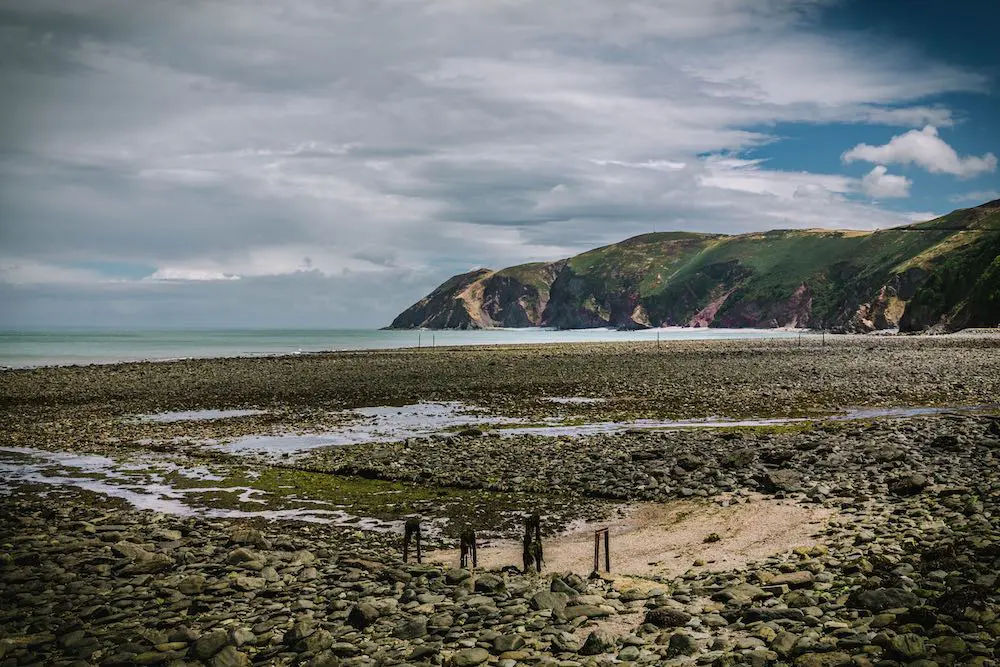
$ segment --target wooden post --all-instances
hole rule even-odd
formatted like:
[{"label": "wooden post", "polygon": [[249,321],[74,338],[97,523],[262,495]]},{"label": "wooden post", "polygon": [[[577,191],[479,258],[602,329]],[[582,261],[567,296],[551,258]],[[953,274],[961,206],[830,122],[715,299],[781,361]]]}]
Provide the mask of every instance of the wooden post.
[{"label": "wooden post", "polygon": [[420,520],[414,516],[406,520],[404,528],[403,549],[403,562],[407,564],[411,542],[415,540],[417,563],[422,563],[421,540],[421,531]]},{"label": "wooden post", "polygon": [[[610,572],[610,563],[609,540],[609,530],[605,528],[604,535],[605,561],[605,568],[607,572]],[[418,550],[419,548],[419,541],[418,543]]]},{"label": "wooden post", "polygon": [[595,531],[594,540],[594,566],[593,571],[598,573],[599,569],[599,554],[600,546],[599,537],[599,531]]},{"label": "wooden post", "polygon": [[594,572],[600,572],[600,554],[601,538],[603,534],[604,550],[604,562],[606,571],[610,572],[609,530],[609,529],[609,528],[595,530],[594,537]]}]

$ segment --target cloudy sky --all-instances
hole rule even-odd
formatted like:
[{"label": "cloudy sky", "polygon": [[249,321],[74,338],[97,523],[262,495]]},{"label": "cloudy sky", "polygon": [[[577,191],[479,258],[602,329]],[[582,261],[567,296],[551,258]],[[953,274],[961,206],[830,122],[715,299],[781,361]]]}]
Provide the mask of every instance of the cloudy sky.
[{"label": "cloudy sky", "polygon": [[1000,56],[996,36],[1000,7],[993,1],[841,0],[295,0],[279,3],[243,0],[3,0],[0,11],[0,326],[380,326],[454,272],[559,258],[647,231],[683,230],[732,233],[791,227],[886,228],[1000,197]]}]

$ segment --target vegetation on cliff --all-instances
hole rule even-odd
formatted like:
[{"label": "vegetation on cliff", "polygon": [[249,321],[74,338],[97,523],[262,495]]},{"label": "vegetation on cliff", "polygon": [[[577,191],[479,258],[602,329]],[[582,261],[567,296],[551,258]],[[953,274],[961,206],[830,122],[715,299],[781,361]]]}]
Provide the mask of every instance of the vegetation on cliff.
[{"label": "vegetation on cliff", "polygon": [[1000,324],[1000,203],[1000,199],[972,209],[961,209],[931,221],[874,232],[838,230],[781,230],[732,236],[678,232],[646,234],[552,263],[527,264],[495,272],[484,269],[454,277],[395,318],[390,328],[485,328],[503,326],[602,327],[639,328],[674,325],[730,327],[803,327],[840,329],[859,332],[896,328],[909,332]]}]

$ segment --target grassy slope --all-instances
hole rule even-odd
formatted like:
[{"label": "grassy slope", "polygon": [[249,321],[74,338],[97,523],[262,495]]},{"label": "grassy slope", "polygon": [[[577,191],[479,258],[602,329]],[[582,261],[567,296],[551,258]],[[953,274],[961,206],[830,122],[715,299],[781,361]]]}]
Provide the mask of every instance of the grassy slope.
[{"label": "grassy slope", "polygon": [[903,321],[915,330],[934,324],[942,314],[957,324],[990,325],[998,319],[998,298],[1000,207],[988,206],[959,210],[932,221],[873,233],[825,230],[782,230],[728,237],[681,233],[649,234],[582,254],[568,261],[574,284],[558,296],[573,301],[562,312],[589,311],[596,318],[616,323],[607,302],[628,292],[643,306],[653,323],[683,324],[708,303],[728,295],[716,316],[716,322],[739,312],[751,312],[766,321],[766,314],[779,311],[802,284],[807,285],[812,301],[811,326],[844,325],[861,304],[872,300],[881,288],[909,270],[915,270],[916,280],[928,276],[913,297],[913,316]]},{"label": "grassy slope", "polygon": [[[636,306],[641,306],[652,324],[684,324],[710,302],[722,302],[714,322],[780,322],[783,308],[803,284],[811,301],[810,326],[843,326],[863,303],[871,302],[885,285],[910,302],[903,328],[921,329],[937,323],[942,317],[958,325],[990,326],[1000,317],[1000,205],[993,203],[971,209],[962,209],[932,221],[872,233],[836,230],[782,230],[733,236],[673,232],[642,235],[571,257],[558,272],[553,264],[537,263],[521,265],[499,271],[486,280],[503,279],[524,285],[549,300],[544,323],[557,326],[629,325]],[[448,291],[446,282],[434,294]]]},{"label": "grassy slope", "polygon": [[[749,304],[773,304],[786,302],[804,282],[810,287],[817,316],[823,321],[832,321],[865,300],[892,275],[893,268],[948,236],[949,232],[915,233],[888,231],[871,234],[855,232],[816,230],[781,230],[731,237],[688,234],[663,234],[647,235],[572,257],[568,265],[579,285],[570,295],[575,309],[599,309],[604,296],[633,292],[655,322],[683,324],[715,297],[733,292],[720,311],[720,316]],[[599,314],[606,317],[606,309]]]},{"label": "grassy slope", "polygon": [[926,253],[920,259],[931,274],[909,306],[903,319],[906,326],[917,328],[931,324],[943,315],[956,326],[992,326],[1000,322],[1000,207],[979,207],[955,212],[941,218],[912,227],[922,229],[937,229],[943,227],[964,228],[970,230],[953,232],[946,242]]}]

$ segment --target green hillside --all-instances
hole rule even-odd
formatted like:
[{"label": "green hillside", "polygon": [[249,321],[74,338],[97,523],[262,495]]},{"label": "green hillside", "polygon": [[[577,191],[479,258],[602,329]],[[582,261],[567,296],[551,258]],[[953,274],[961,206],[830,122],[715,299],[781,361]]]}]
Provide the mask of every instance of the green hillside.
[{"label": "green hillside", "polygon": [[467,326],[643,327],[664,325],[840,328],[853,331],[893,328],[909,331],[966,326],[995,326],[1000,320],[1000,200],[969,209],[961,209],[931,221],[875,232],[836,230],[779,230],[734,236],[673,232],[642,235],[550,264],[539,263],[523,265],[477,276],[471,289],[466,280],[440,286],[432,295],[436,303],[444,299],[451,315],[427,314],[426,299],[400,316],[407,326],[432,326],[443,319],[454,319],[454,298],[473,314]]}]

